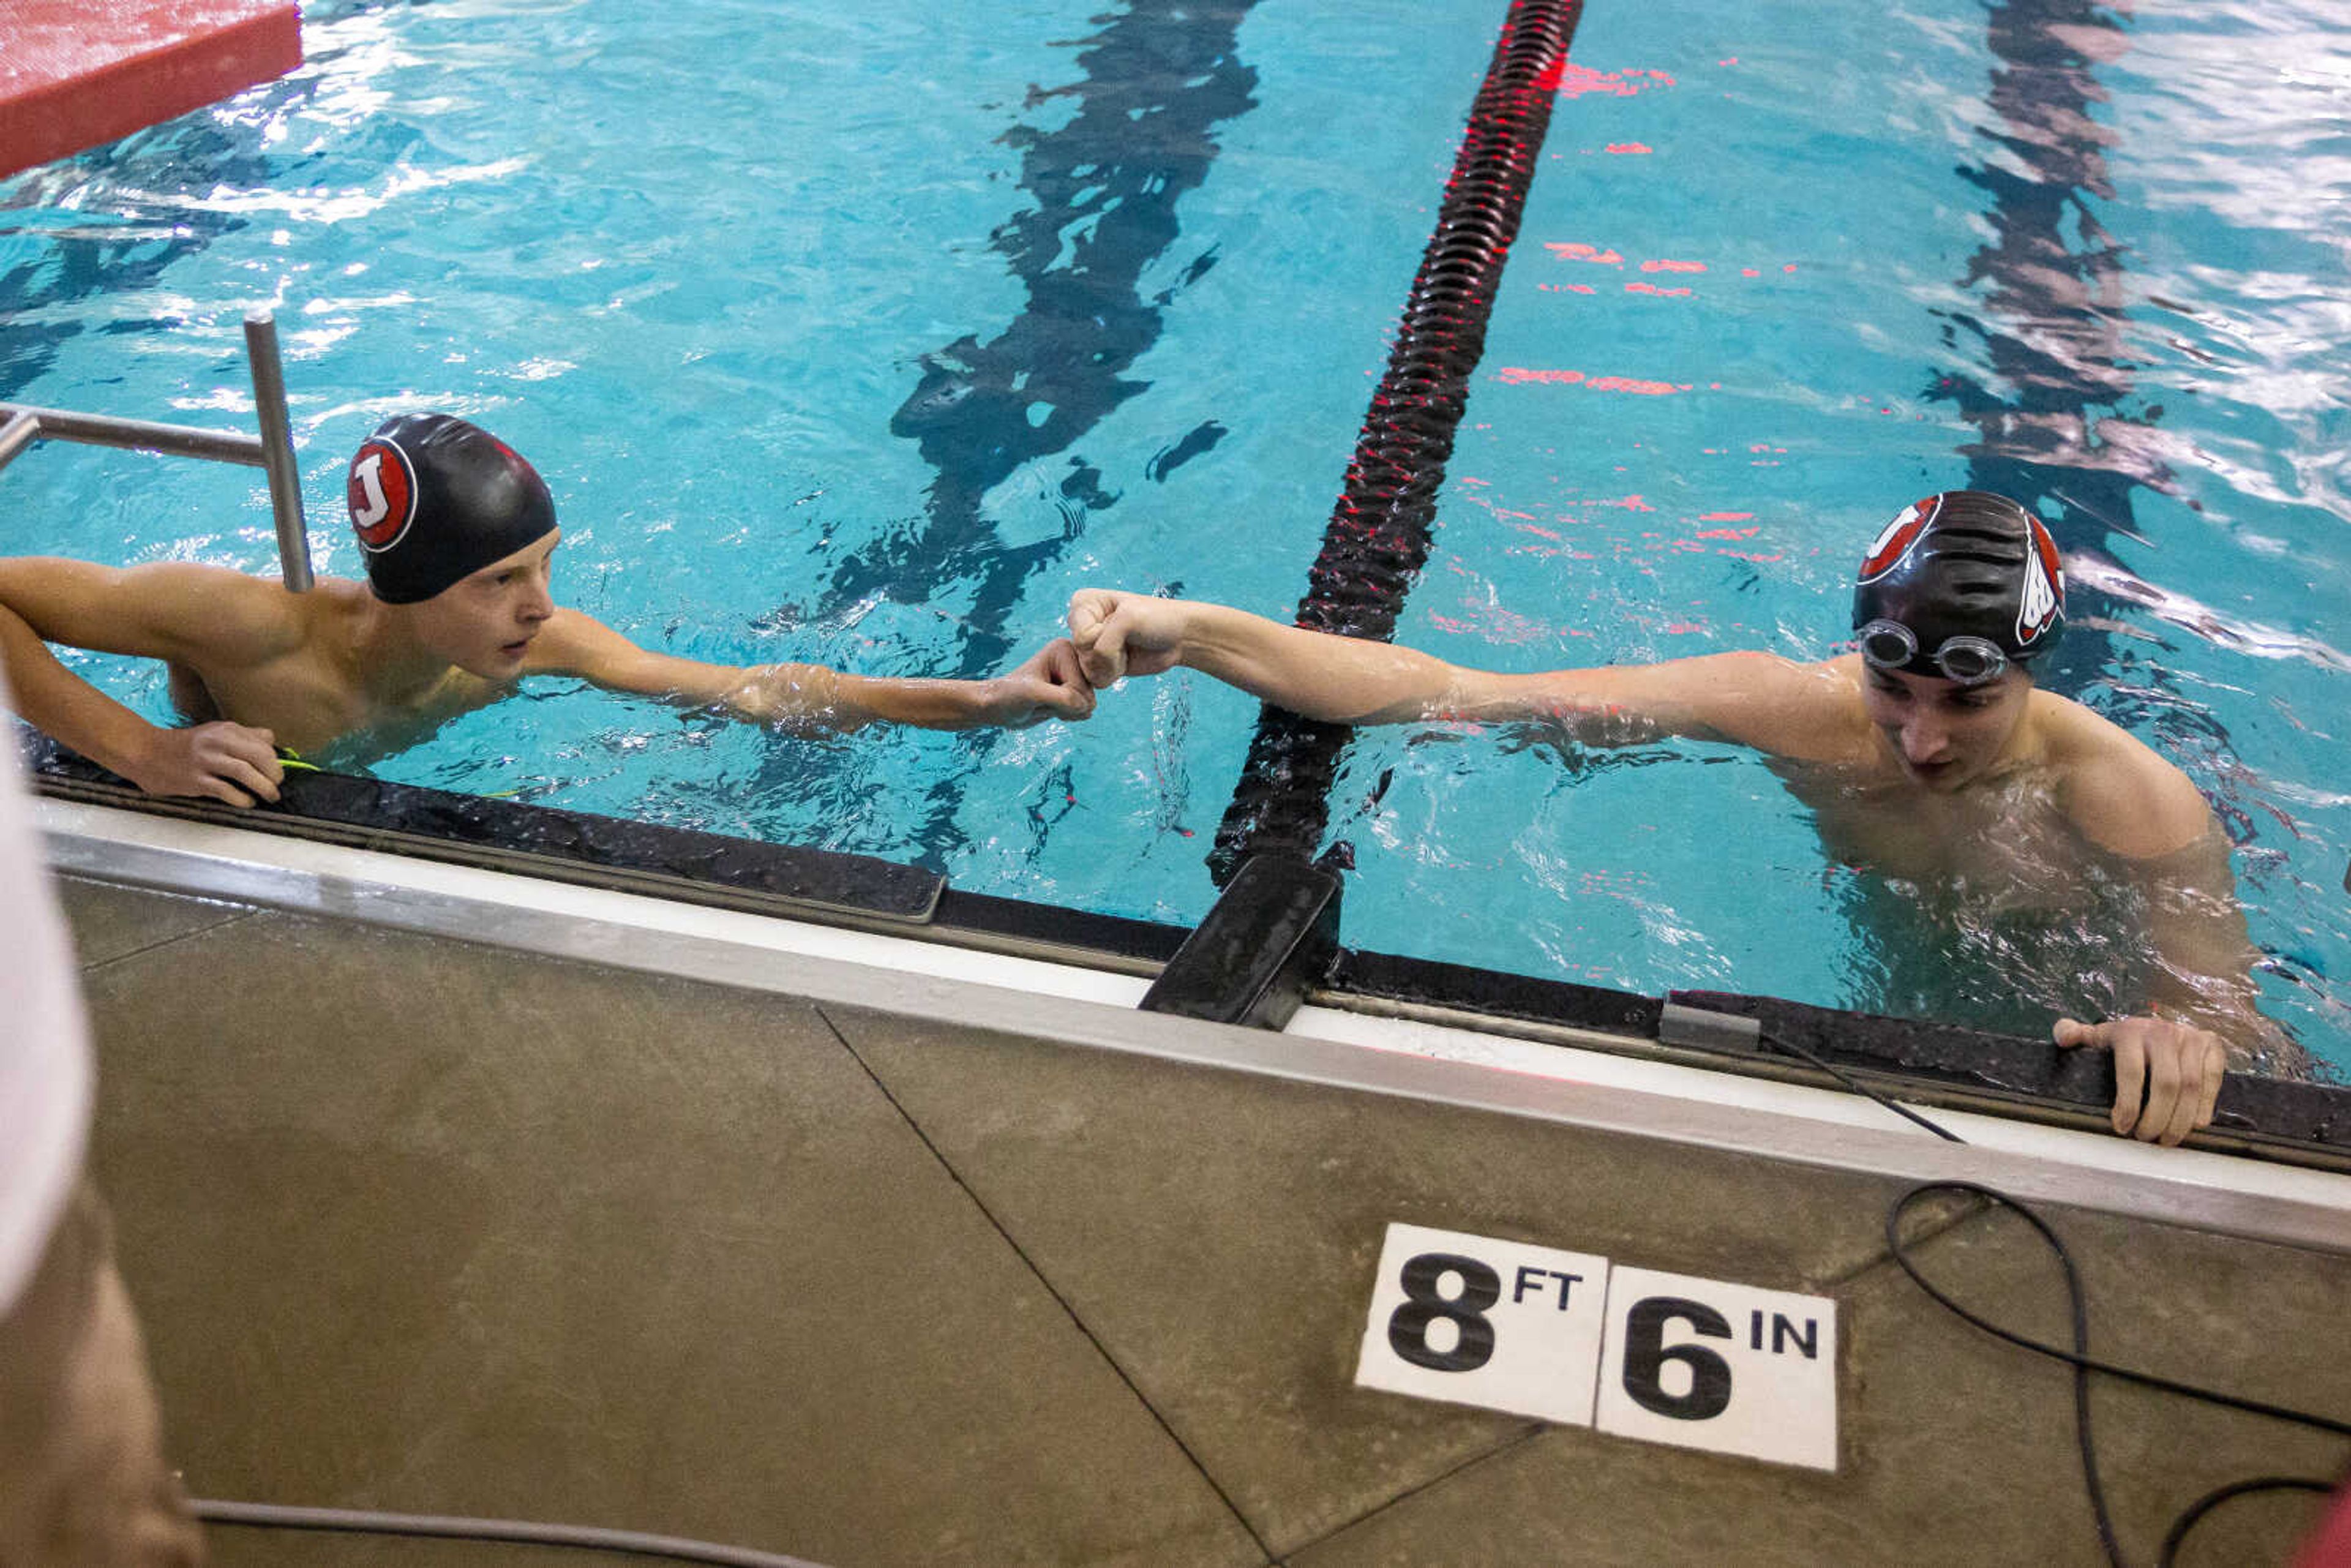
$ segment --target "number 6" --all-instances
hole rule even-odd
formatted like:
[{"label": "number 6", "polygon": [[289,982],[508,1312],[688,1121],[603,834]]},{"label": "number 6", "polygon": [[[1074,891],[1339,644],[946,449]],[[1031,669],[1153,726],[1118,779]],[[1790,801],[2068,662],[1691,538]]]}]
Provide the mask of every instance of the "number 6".
[{"label": "number 6", "polygon": [[[1716,1417],[1729,1406],[1732,1389],[1731,1370],[1724,1359],[1711,1350],[1694,1344],[1663,1346],[1665,1324],[1679,1318],[1703,1337],[1731,1339],[1729,1323],[1715,1310],[1697,1301],[1673,1297],[1647,1297],[1634,1304],[1627,1315],[1622,1381],[1626,1393],[1646,1410],[1672,1418],[1695,1421]],[[1678,1396],[1665,1392],[1659,1376],[1663,1366],[1668,1360],[1682,1363],[1691,1372],[1691,1388]]]}]

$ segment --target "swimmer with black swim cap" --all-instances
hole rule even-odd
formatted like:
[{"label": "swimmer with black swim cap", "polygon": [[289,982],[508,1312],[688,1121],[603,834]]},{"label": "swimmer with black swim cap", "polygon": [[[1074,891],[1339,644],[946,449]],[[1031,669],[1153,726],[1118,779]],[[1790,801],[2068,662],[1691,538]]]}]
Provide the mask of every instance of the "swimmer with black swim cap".
[{"label": "swimmer with black swim cap", "polygon": [[2129,877],[2160,917],[2142,932],[2117,933],[2121,948],[2157,956],[2147,1015],[2053,1023],[2057,1044],[2112,1048],[2116,1068],[2116,1130],[2170,1145],[2209,1122],[2231,1051],[2283,1067],[2304,1059],[2300,1048],[2258,1011],[2243,917],[2236,903],[2227,841],[2191,780],[2134,736],[2068,697],[2036,687],[2032,672],[2063,635],[2064,573],[2050,529],[2016,501],[1987,492],[1954,489],[1905,507],[1865,549],[1852,591],[1856,650],[1810,662],[1755,652],[1537,673],[1480,671],[1393,644],[1323,634],[1218,605],[1094,588],[1076,592],[1068,621],[1088,679],[1098,686],[1187,665],[1312,720],[1348,725],[1462,720],[1496,731],[1529,724],[1562,748],[1622,747],[1678,737],[1751,747],[1802,806],[1829,858],[1904,889],[1935,919],[1963,907],[2044,919],[2096,918],[2095,902],[2077,897],[2095,862],[2101,878]]},{"label": "swimmer with black swim cap", "polygon": [[558,528],[554,504],[546,486],[530,464],[488,432],[451,414],[423,412],[384,420],[360,447],[350,465],[347,501],[351,526],[363,552],[370,587],[378,600],[389,604],[412,604],[433,598],[472,573],[538,542]]},{"label": "swimmer with black swim cap", "polygon": [[1884,738],[1887,753],[1911,782],[1952,794],[2025,765],[2036,749],[2032,667],[2063,635],[2064,605],[2063,567],[2053,539],[2043,521],[2008,497],[1973,489],[1928,496],[1897,512],[1865,551],[1856,574],[1852,617],[1863,673],[1859,683],[1864,712]]},{"label": "swimmer with black swim cap", "polygon": [[[456,715],[495,703],[532,675],[572,676],[612,692],[647,695],[794,734],[850,732],[876,722],[950,730],[1087,717],[1094,701],[1066,639],[1050,641],[1016,668],[987,680],[863,677],[810,664],[715,665],[653,651],[553,599],[551,560],[562,538],[549,490],[528,461],[487,431],[447,413],[413,413],[384,420],[360,446],[348,470],[347,513],[365,562],[366,583],[323,576],[308,593],[225,568],[172,561],[121,570],[57,559],[0,559],[0,647],[25,716],[53,737],[152,794],[204,796],[239,806],[277,799],[286,768],[277,747],[348,767],[403,748]],[[155,726],[65,668],[45,644],[47,641],[164,660],[186,725]]]},{"label": "swimmer with black swim cap", "polygon": [[[383,679],[403,664],[425,679],[434,663],[495,684],[523,674],[533,643],[558,613],[551,594],[551,558],[560,539],[554,504],[545,483],[528,461],[488,431],[449,413],[404,413],[383,421],[360,446],[348,468],[347,515],[361,551],[371,596],[387,611],[378,619],[403,634],[377,637]],[[403,657],[402,643],[413,644],[418,658]]]},{"label": "swimmer with black swim cap", "polygon": [[1971,685],[1996,679],[2011,664],[2023,666],[2047,653],[2062,637],[2064,619],[2064,575],[2058,550],[2045,525],[2011,499],[1988,492],[1959,489],[1929,497],[1905,508],[1884,529],[1863,559],[1854,593],[1853,622],[1863,657],[1873,669],[1947,679]]}]

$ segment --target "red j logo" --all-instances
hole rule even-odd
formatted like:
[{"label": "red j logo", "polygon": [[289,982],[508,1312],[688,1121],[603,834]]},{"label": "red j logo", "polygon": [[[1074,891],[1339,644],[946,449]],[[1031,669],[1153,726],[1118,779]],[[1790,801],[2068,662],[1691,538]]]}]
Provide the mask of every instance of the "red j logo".
[{"label": "red j logo", "polygon": [[347,501],[351,524],[362,546],[371,552],[379,552],[396,545],[413,517],[415,495],[413,474],[403,453],[390,442],[372,438],[360,448],[350,467]]}]

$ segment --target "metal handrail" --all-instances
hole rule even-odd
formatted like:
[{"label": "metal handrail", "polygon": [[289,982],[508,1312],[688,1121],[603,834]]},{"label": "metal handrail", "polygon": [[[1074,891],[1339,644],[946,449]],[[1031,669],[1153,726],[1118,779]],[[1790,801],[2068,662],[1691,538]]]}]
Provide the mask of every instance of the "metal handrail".
[{"label": "metal handrail", "polygon": [[40,428],[38,420],[32,413],[19,410],[10,410],[5,423],[0,423],[0,467],[5,467],[8,461],[27,446],[37,437]]},{"label": "metal handrail", "polygon": [[285,587],[295,592],[307,591],[314,582],[273,313],[259,309],[246,317],[245,329],[255,389],[260,434],[256,435],[0,402],[0,469],[37,440],[60,440],[263,467],[268,482]]},{"label": "metal handrail", "polygon": [[268,311],[249,312],[244,325],[256,394],[257,421],[286,586],[294,592],[307,591],[313,580],[280,358],[274,318]]},{"label": "metal handrail", "polygon": [[259,467],[265,465],[259,438],[235,432],[209,430],[18,404],[0,403],[0,413],[37,423],[38,438],[155,452]]}]

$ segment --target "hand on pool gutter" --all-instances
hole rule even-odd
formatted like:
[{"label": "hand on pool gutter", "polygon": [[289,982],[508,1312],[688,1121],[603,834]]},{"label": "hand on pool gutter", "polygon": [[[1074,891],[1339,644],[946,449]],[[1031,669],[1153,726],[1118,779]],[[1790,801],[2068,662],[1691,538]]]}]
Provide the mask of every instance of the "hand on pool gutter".
[{"label": "hand on pool gutter", "polygon": [[211,798],[241,808],[277,800],[284,774],[271,731],[216,720],[186,727],[150,728],[141,746],[122,769],[124,776],[147,794]]},{"label": "hand on pool gutter", "polygon": [[2158,1017],[2133,1017],[2092,1023],[2061,1018],[2053,1030],[2058,1046],[2107,1048],[2114,1052],[2117,1093],[2110,1120],[2116,1133],[2175,1147],[2193,1130],[2210,1124],[2228,1060],[2228,1052],[2219,1036],[2189,1025]]}]

